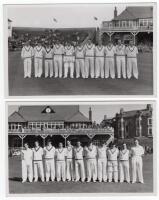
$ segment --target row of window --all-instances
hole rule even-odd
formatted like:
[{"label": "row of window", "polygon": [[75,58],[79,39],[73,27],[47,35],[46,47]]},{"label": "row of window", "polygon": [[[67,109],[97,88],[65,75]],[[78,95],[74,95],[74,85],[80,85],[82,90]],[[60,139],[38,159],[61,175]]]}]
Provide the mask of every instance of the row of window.
[{"label": "row of window", "polygon": [[[25,128],[34,129],[50,129],[65,128],[87,128],[88,126],[88,124],[86,123],[72,123],[69,125],[64,125],[64,122],[29,122],[27,127]],[[26,127],[22,126],[23,125],[18,123],[16,124],[9,124],[9,130],[19,130],[23,128],[24,128]]]},{"label": "row of window", "polygon": [[104,26],[107,27],[111,27],[109,28],[114,27],[131,27],[129,28],[134,27],[139,27],[137,26],[142,27],[154,26],[153,25],[153,19],[139,19],[139,21],[128,20],[126,21],[116,21],[115,23],[111,22],[104,22]]},{"label": "row of window", "polygon": [[28,124],[28,128],[31,129],[49,129],[60,128],[64,127],[64,122],[45,122],[47,123],[43,122],[29,122]]}]

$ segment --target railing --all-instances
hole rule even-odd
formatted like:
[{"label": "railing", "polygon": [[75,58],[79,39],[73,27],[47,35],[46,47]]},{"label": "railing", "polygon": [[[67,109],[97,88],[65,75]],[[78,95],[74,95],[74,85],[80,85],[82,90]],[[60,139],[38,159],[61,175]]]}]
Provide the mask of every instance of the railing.
[{"label": "railing", "polygon": [[71,135],[75,134],[80,135],[85,134],[83,135],[88,134],[112,134],[114,133],[114,129],[110,127],[111,128],[87,128],[79,129],[81,128],[77,129],[43,129],[45,130],[37,129],[23,129],[21,130],[17,129],[12,130],[8,130],[9,135],[20,134],[26,134],[31,135],[38,134],[36,135],[41,134],[48,134],[53,135],[70,134]]},{"label": "railing", "polygon": [[104,27],[104,25],[101,29],[102,33],[104,31],[122,31],[120,30],[127,31],[153,31],[153,26],[133,26],[129,27],[131,26],[119,27],[113,27],[115,26],[109,27]]}]

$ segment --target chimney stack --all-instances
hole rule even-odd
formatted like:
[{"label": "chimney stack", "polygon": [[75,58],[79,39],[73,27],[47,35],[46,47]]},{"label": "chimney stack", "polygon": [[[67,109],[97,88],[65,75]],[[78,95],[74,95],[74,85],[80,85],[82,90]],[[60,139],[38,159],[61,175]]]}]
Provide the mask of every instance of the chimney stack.
[{"label": "chimney stack", "polygon": [[90,106],[89,111],[89,119],[92,123],[92,111]]},{"label": "chimney stack", "polygon": [[120,110],[120,114],[123,114],[124,110],[122,107]]},{"label": "chimney stack", "polygon": [[117,8],[115,6],[114,13],[114,18],[118,17],[117,16]]},{"label": "chimney stack", "polygon": [[152,111],[152,107],[151,104],[147,104],[147,110]]},{"label": "chimney stack", "polygon": [[104,115],[104,120],[107,120],[107,115]]}]

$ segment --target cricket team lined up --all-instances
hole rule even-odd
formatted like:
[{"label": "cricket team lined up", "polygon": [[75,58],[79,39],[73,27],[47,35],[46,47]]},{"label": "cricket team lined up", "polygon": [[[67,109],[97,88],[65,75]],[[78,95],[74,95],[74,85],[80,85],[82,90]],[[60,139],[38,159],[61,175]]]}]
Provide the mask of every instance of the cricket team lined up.
[{"label": "cricket team lined up", "polygon": [[[33,47],[30,46],[29,41],[26,42],[22,49],[21,56],[23,60],[24,66],[24,78],[30,78],[33,72],[34,71],[34,78],[40,78],[44,74],[45,78],[49,77],[60,78],[66,78],[70,75],[70,78],[80,78],[78,77],[87,78],[107,78],[111,77],[112,79],[121,77],[130,79],[132,76],[138,79],[138,74],[137,57],[138,51],[137,47],[133,44],[132,40],[126,48],[120,39],[115,47],[110,40],[107,46],[103,46],[101,41],[99,41],[97,46],[94,45],[91,40],[87,40],[89,41],[84,45],[80,42],[76,47],[72,46],[70,42],[67,42],[64,46],[57,41],[53,46],[47,40],[45,43],[45,47],[41,45],[40,41],[37,42],[37,46]],[[34,70],[33,70],[32,66],[34,62]]]},{"label": "cricket team lined up", "polygon": [[59,143],[59,147],[55,149],[52,145],[51,141],[48,141],[46,147],[43,148],[39,146],[39,142],[35,140],[35,147],[32,149],[29,148],[28,143],[24,143],[24,148],[21,153],[22,157],[22,183],[26,182],[28,177],[29,182],[33,182],[33,175],[34,177],[34,182],[38,182],[38,175],[39,173],[42,182],[55,181],[72,181],[79,182],[77,181],[86,182],[95,181],[104,182],[112,182],[112,181],[116,182],[120,181],[121,183],[125,181],[130,184],[130,172],[129,161],[131,157],[131,162],[132,178],[131,182],[133,183],[137,182],[137,177],[139,183],[144,183],[143,176],[142,165],[142,156],[144,155],[144,151],[143,147],[139,144],[138,140],[135,140],[134,145],[130,151],[124,143],[120,151],[114,144],[109,148],[103,143],[98,147],[94,145],[90,142],[88,146],[82,147],[80,141],[77,141],[76,146],[72,146],[70,141],[67,141],[67,146],[68,147],[64,148],[62,143]]}]

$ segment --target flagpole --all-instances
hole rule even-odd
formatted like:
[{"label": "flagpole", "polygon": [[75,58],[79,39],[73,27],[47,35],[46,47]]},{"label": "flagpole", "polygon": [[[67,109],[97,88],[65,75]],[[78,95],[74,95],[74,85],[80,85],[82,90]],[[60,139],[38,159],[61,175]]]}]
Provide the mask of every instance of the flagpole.
[{"label": "flagpole", "polygon": [[[99,36],[98,34],[97,36],[98,27],[97,23],[98,25],[98,18],[94,16],[94,20],[96,21],[96,28],[95,26],[96,30],[96,42],[98,42],[99,38]],[[98,39],[97,37],[98,36]]]}]

